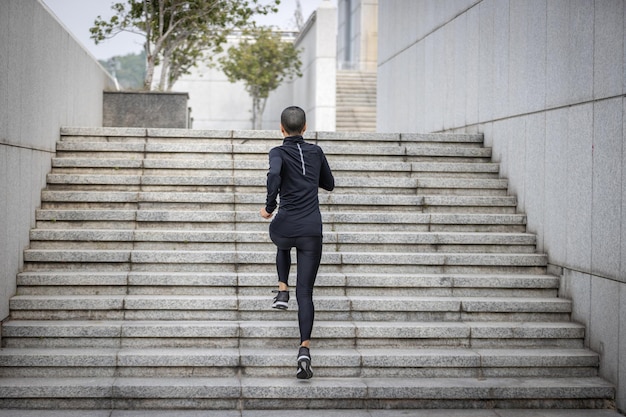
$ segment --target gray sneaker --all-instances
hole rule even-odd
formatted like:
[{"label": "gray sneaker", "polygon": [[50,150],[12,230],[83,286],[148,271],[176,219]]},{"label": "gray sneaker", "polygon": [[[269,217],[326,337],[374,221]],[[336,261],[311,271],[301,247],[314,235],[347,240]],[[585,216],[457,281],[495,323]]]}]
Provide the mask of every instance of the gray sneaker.
[{"label": "gray sneaker", "polygon": [[278,293],[274,299],[272,306],[272,308],[285,310],[288,308],[289,296],[289,291],[281,291],[275,290],[271,292],[273,292]]},{"label": "gray sneaker", "polygon": [[301,346],[299,350],[297,362],[298,366],[297,373],[296,375],[298,379],[308,379],[312,378],[313,374],[311,367],[311,358],[309,350],[307,347]]}]

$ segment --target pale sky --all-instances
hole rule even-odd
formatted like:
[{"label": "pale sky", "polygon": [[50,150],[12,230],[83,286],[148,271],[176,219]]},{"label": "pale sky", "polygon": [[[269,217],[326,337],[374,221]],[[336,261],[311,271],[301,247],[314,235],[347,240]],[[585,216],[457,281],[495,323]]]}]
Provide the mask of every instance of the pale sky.
[{"label": "pale sky", "polygon": [[[124,0],[42,0],[74,36],[83,45],[98,59],[105,60],[113,56],[141,52],[143,41],[142,37],[128,33],[120,33],[113,38],[96,45],[90,37],[89,29],[93,26],[93,22],[99,15],[108,20],[113,14],[111,4],[118,2],[124,2]],[[275,26],[282,29],[291,30],[295,28],[294,14],[296,7],[296,0],[281,0],[278,13],[271,16],[262,17],[257,20],[258,24]],[[305,22],[323,0],[300,0],[302,12]],[[332,4],[337,5],[337,0],[330,0]]]}]

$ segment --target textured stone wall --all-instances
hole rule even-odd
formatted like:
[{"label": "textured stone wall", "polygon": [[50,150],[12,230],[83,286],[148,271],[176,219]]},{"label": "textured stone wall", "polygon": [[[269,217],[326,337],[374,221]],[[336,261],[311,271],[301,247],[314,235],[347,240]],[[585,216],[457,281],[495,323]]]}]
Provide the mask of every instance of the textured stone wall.
[{"label": "textured stone wall", "polygon": [[538,234],[538,250],[547,253],[556,273],[562,275],[561,295],[573,299],[573,320],[587,324],[586,343],[601,355],[600,374],[618,386],[618,407],[626,410],[626,148],[623,135],[626,129],[625,2],[620,0],[394,0],[379,3],[378,130],[382,132],[482,132],[495,160],[501,162],[501,176],[509,179],[511,193],[519,197],[519,210],[528,214],[528,230]]},{"label": "textured stone wall", "polygon": [[113,88],[114,84],[100,65],[65,29],[44,5],[37,0],[2,0],[0,4],[0,266],[0,320],[9,315],[8,300],[16,291],[16,275],[23,265],[23,251],[29,243],[29,230],[34,224],[35,210],[40,204],[40,193],[45,184],[61,126],[102,126],[102,91],[107,88]]},{"label": "textured stone wall", "polygon": [[158,128],[189,128],[188,93],[170,92],[104,92],[103,103],[103,127],[135,127]]}]

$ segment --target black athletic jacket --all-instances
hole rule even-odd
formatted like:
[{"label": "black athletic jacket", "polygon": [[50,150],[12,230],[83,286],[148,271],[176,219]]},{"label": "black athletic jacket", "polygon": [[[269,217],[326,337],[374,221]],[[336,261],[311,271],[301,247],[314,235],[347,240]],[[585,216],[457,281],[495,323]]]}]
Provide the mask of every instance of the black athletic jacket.
[{"label": "black athletic jacket", "polygon": [[270,233],[283,237],[322,236],[322,226],[321,215],[319,209],[318,186],[331,192],[334,188],[334,178],[324,153],[319,146],[305,142],[302,136],[285,137],[282,145],[271,149],[269,153],[269,170],[267,176],[267,193],[265,210],[270,214],[277,208],[277,198],[280,194],[280,207],[270,226]]}]

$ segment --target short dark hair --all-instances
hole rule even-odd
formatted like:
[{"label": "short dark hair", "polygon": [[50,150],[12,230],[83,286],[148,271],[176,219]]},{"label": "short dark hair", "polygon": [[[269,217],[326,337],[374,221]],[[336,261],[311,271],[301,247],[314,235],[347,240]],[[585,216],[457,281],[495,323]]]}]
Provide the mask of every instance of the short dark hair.
[{"label": "short dark hair", "polygon": [[281,117],[281,124],[286,132],[291,135],[301,134],[305,126],[306,122],[306,116],[304,111],[300,107],[294,106],[290,106],[283,110]]}]

